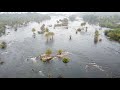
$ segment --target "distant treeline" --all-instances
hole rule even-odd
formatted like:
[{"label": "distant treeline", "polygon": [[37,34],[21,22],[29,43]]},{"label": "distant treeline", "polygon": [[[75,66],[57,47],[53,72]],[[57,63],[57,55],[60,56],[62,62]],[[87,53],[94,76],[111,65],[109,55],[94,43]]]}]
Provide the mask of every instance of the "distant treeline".
[{"label": "distant treeline", "polygon": [[117,23],[120,23],[120,15],[110,15],[106,16],[102,15],[98,16],[100,15],[84,15],[83,18],[83,20],[89,23],[90,24],[98,24],[102,27],[113,28],[120,28],[120,24]]},{"label": "distant treeline", "polygon": [[8,25],[13,27],[18,25],[22,25],[27,23],[31,21],[42,22],[40,21],[51,19],[51,17],[47,15],[36,13],[25,13],[21,14],[0,14],[0,33],[4,33],[5,31],[4,32],[5,28],[5,25]]},{"label": "distant treeline", "polygon": [[106,27],[112,29],[110,30],[106,30],[104,34],[110,38],[110,39],[120,42],[120,15],[105,15],[107,16],[103,15],[84,15],[83,18],[83,20],[89,23],[90,24],[98,24],[102,27]]}]

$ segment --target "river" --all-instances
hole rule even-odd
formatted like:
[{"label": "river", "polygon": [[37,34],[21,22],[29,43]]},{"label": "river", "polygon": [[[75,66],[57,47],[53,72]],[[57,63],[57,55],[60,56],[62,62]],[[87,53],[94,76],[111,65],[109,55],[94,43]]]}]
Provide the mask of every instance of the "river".
[{"label": "river", "polygon": [[[78,21],[72,21],[74,22],[69,21],[68,28],[69,29],[66,29],[62,27],[56,27],[54,30],[53,26],[56,22],[56,20],[62,19],[65,17],[61,16],[52,16],[51,20],[47,20],[40,23],[32,22],[28,23],[28,25],[21,27],[19,27],[15,32],[13,28],[7,28],[6,31],[6,35],[0,36],[0,40],[3,40],[7,42],[7,48],[4,50],[0,49],[0,60],[6,62],[2,65],[0,65],[0,78],[46,78],[50,77],[55,78],[61,76],[65,78],[119,78],[120,76],[120,44],[116,42],[108,40],[104,34],[103,32],[108,28],[102,28],[102,30],[99,30],[102,41],[97,43],[96,45],[94,42],[94,34],[95,30],[100,28],[99,26],[91,25],[87,24],[88,29],[87,32],[83,31],[79,32],[76,35],[76,31],[75,29],[79,28],[81,23],[83,22],[82,19]],[[70,53],[69,58],[70,56],[70,62],[66,64],[65,64],[60,60],[56,59],[52,60],[48,63],[44,63],[41,61],[36,59],[35,57],[45,52],[46,48],[47,49],[50,48],[54,51],[52,52],[55,53],[58,49],[62,49]],[[48,27],[50,31],[52,31],[55,33],[53,41],[46,43],[46,37],[42,34],[38,34],[37,31],[39,31],[42,24],[44,24],[47,26],[51,24],[52,26],[53,27]],[[36,33],[36,37],[34,39],[32,29],[33,28],[37,29]],[[69,35],[73,36],[71,40],[69,40]]]}]

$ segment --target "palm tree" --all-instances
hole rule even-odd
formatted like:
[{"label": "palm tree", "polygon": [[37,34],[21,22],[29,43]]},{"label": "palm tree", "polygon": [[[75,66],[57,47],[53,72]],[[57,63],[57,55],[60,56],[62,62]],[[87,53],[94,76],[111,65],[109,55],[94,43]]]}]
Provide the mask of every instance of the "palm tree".
[{"label": "palm tree", "polygon": [[52,37],[53,40],[54,33],[55,32],[49,32],[49,33]]},{"label": "palm tree", "polygon": [[48,56],[50,56],[52,54],[52,50],[51,49],[47,49],[45,54]]},{"label": "palm tree", "polygon": [[50,35],[50,34],[48,31],[45,35],[46,39],[47,37],[47,43]]},{"label": "palm tree", "polygon": [[64,57],[62,61],[64,62],[62,63],[68,63],[70,59],[66,57]]}]

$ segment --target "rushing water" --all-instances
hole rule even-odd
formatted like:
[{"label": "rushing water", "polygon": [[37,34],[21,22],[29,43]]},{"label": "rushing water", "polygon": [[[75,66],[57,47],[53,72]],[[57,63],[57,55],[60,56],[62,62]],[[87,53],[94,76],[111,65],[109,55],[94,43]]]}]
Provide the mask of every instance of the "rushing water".
[{"label": "rushing water", "polygon": [[[88,28],[87,32],[83,31],[79,32],[76,35],[76,29],[80,27],[80,25],[83,21],[79,21],[69,22],[68,30],[63,27],[57,27],[53,30],[53,25],[55,24],[57,19],[58,20],[63,18],[65,17],[60,16],[58,17],[54,17],[53,16],[51,20],[44,21],[40,23],[32,22],[30,22],[27,26],[19,27],[17,31],[13,31],[15,30],[11,28],[6,29],[6,35],[3,35],[0,39],[1,40],[3,40],[7,42],[7,48],[4,50],[0,50],[0,60],[6,62],[2,65],[0,65],[0,77],[3,78],[3,77],[8,78],[46,78],[51,77],[55,78],[61,76],[65,78],[105,78],[120,77],[120,44],[116,42],[112,41],[111,41],[105,37],[103,31],[104,33],[105,28],[102,28],[102,30],[99,30],[102,41],[97,43],[96,45],[94,42],[94,33],[96,29],[99,29],[99,26],[96,26],[87,24]],[[69,55],[70,59],[69,63],[65,64],[60,60],[56,59],[52,60],[48,63],[44,63],[36,58],[36,57],[45,52],[46,48],[47,49],[50,48],[54,51],[52,52],[55,53],[58,49],[62,49],[70,53]],[[55,33],[54,40],[47,43],[46,42],[46,37],[42,34],[38,34],[36,31],[36,36],[35,38],[33,37],[32,28],[35,28],[39,32],[41,24],[45,24],[47,26],[51,24],[52,24],[52,27],[48,27],[49,29]],[[68,40],[70,35],[72,36],[72,40]]]}]

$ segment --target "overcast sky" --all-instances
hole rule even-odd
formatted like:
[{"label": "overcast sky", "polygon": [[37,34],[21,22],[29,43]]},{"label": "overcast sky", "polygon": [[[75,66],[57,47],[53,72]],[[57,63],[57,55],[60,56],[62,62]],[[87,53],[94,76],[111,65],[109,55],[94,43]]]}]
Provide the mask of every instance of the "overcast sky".
[{"label": "overcast sky", "polygon": [[[78,12],[38,12],[36,13],[46,14],[50,13],[61,14],[71,14],[80,13]],[[11,13],[9,14],[18,13],[28,13],[26,12],[0,12],[1,13]]]},{"label": "overcast sky", "polygon": [[[91,13],[100,15],[98,14],[108,14],[106,15],[115,14],[119,14],[120,16],[120,12],[37,12],[35,13],[47,14],[51,13],[60,14],[67,14],[68,15],[80,13],[78,14],[88,14],[89,13],[90,14]],[[16,13],[28,13],[26,12],[0,12],[0,14],[5,13],[13,14]]]}]

